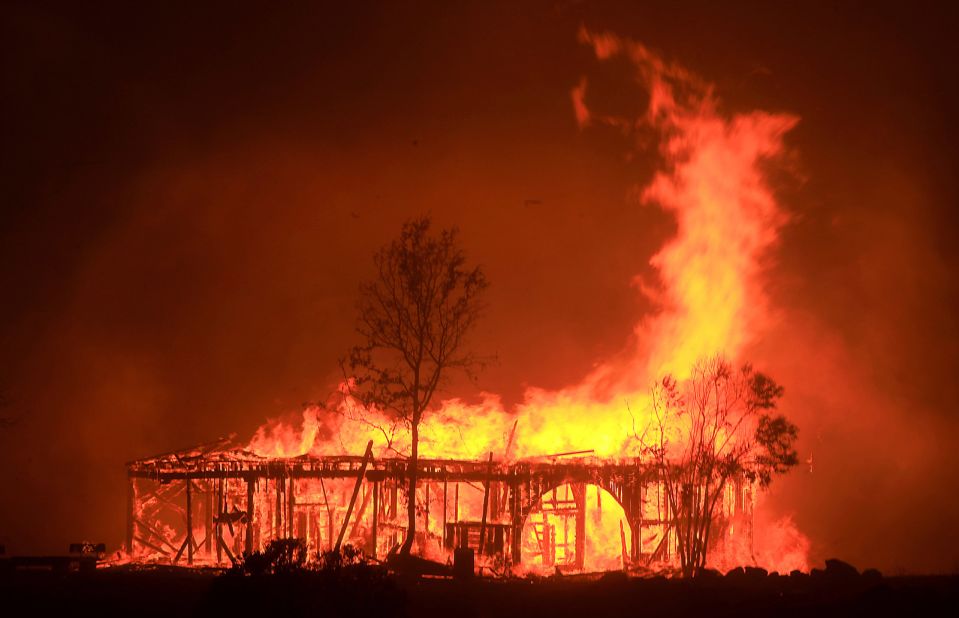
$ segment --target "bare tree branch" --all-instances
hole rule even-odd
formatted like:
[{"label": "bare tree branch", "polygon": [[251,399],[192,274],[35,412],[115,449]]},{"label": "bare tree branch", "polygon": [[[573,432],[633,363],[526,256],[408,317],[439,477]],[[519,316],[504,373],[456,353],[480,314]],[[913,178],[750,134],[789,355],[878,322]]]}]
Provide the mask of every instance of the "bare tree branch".
[{"label": "bare tree branch", "polygon": [[[705,567],[711,532],[716,522],[716,510],[728,482],[735,478],[759,482],[763,487],[770,483],[773,474],[784,473],[799,461],[793,446],[799,430],[781,415],[771,415],[783,393],[782,387],[747,364],[737,371],[724,359],[718,356],[699,360],[693,367],[688,380],[681,384],[670,376],[664,378],[651,389],[650,406],[653,418],[641,435],[633,434],[641,445],[642,453],[657,466],[668,501],[671,526],[674,532],[684,575],[693,577]],[[653,438],[648,437],[652,428]]]},{"label": "bare tree branch", "polygon": [[[401,552],[408,554],[412,546],[416,525],[415,494],[420,422],[444,384],[450,370],[459,370],[471,376],[474,368],[482,366],[482,359],[465,350],[466,336],[482,313],[481,296],[489,285],[481,267],[468,268],[455,229],[446,229],[432,235],[430,218],[422,217],[405,222],[399,237],[373,256],[378,273],[374,280],[361,285],[358,308],[357,331],[364,343],[352,348],[341,364],[349,379],[351,394],[368,408],[384,411],[410,427],[411,436],[408,470],[408,530]],[[369,425],[379,430],[392,448],[392,431],[368,421]]]}]

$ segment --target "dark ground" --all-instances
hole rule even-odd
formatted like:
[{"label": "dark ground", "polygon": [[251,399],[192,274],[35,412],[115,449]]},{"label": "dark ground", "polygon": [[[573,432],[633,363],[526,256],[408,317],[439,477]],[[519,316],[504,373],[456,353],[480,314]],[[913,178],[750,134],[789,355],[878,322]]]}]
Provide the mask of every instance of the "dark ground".
[{"label": "dark ground", "polygon": [[205,616],[231,615],[287,616],[445,616],[451,618],[525,616],[598,618],[604,616],[874,616],[959,615],[959,576],[919,576],[882,578],[806,576],[780,577],[713,577],[692,581],[657,579],[627,579],[622,573],[609,574],[597,579],[554,578],[537,580],[401,581],[368,569],[351,575],[314,573],[281,576],[241,577],[170,568],[159,570],[132,571],[115,569],[60,575],[47,572],[19,572],[0,575],[0,596],[7,615],[45,615]]}]

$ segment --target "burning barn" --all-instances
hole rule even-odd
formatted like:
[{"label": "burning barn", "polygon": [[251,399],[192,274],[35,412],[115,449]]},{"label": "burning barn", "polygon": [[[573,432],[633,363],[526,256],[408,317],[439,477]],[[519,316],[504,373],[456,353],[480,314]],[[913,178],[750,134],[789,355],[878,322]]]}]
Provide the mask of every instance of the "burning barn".
[{"label": "burning barn", "polygon": [[[364,455],[266,457],[224,440],[213,444],[139,460],[128,463],[129,492],[126,543],[132,560],[193,565],[226,565],[278,538],[303,539],[311,551],[321,551],[349,543],[380,559],[402,542],[406,531],[408,460],[402,457],[372,457],[372,442]],[[556,569],[563,571],[604,570],[674,562],[676,549],[675,525],[657,471],[637,459],[601,459],[583,451],[510,461],[484,460],[420,459],[418,463],[416,548],[419,554],[446,562],[456,547],[472,547],[481,561],[495,570]],[[750,542],[754,484],[741,479],[726,484],[721,512],[713,524],[722,534],[713,534],[713,544]]]}]

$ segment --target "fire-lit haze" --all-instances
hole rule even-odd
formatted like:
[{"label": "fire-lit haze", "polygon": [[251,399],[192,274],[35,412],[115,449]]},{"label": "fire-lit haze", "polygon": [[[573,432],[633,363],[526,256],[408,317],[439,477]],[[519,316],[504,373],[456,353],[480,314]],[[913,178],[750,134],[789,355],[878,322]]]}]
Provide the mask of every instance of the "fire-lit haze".
[{"label": "fire-lit haze", "polygon": [[[672,10],[587,3],[441,8],[322,11],[138,16],[111,11],[69,14],[23,4],[4,27],[13,149],[4,154],[3,307],[2,412],[14,422],[0,429],[4,493],[0,501],[0,542],[15,551],[49,551],[82,538],[118,546],[123,535],[125,461],[236,433],[262,455],[361,453],[368,438],[386,447],[369,425],[304,404],[326,400],[340,382],[337,360],[352,343],[357,285],[373,275],[371,256],[409,217],[429,211],[439,226],[458,225],[470,259],[483,265],[492,283],[485,315],[470,342],[498,359],[475,383],[454,381],[425,426],[421,452],[430,457],[519,458],[586,449],[605,459],[637,455],[636,429],[647,413],[649,384],[667,371],[683,377],[697,357],[718,353],[756,365],[786,387],[781,409],[800,426],[800,465],[757,500],[754,560],[775,569],[806,568],[832,556],[890,571],[941,571],[959,568],[957,473],[950,454],[959,441],[955,254],[953,82],[944,76],[944,25],[894,15],[818,10],[791,16],[706,6]],[[594,528],[619,532],[613,500],[592,487],[586,501],[605,504]],[[618,553],[603,556],[597,531],[596,567],[617,567]],[[402,431],[392,447],[404,451]]]}]

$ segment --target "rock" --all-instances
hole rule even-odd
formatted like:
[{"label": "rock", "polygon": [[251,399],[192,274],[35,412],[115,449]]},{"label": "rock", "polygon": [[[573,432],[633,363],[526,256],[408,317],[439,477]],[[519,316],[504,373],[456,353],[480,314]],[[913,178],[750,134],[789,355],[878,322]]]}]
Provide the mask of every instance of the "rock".
[{"label": "rock", "polygon": [[704,568],[699,572],[698,576],[704,578],[714,578],[721,577],[722,573],[715,569],[708,568]]},{"label": "rock", "polygon": [[768,576],[768,572],[764,568],[758,567],[748,566],[744,568],[744,574],[748,577],[755,579],[765,578]]},{"label": "rock", "polygon": [[725,576],[728,578],[741,577],[745,576],[745,571],[743,567],[735,567],[727,572]]},{"label": "rock", "polygon": [[790,571],[789,576],[793,578],[799,578],[805,577],[809,576],[805,573],[797,569],[793,569],[795,570]]},{"label": "rock", "polygon": [[857,569],[851,565],[843,561],[834,558],[826,560],[826,565],[825,574],[831,577],[858,577],[859,573]]}]

